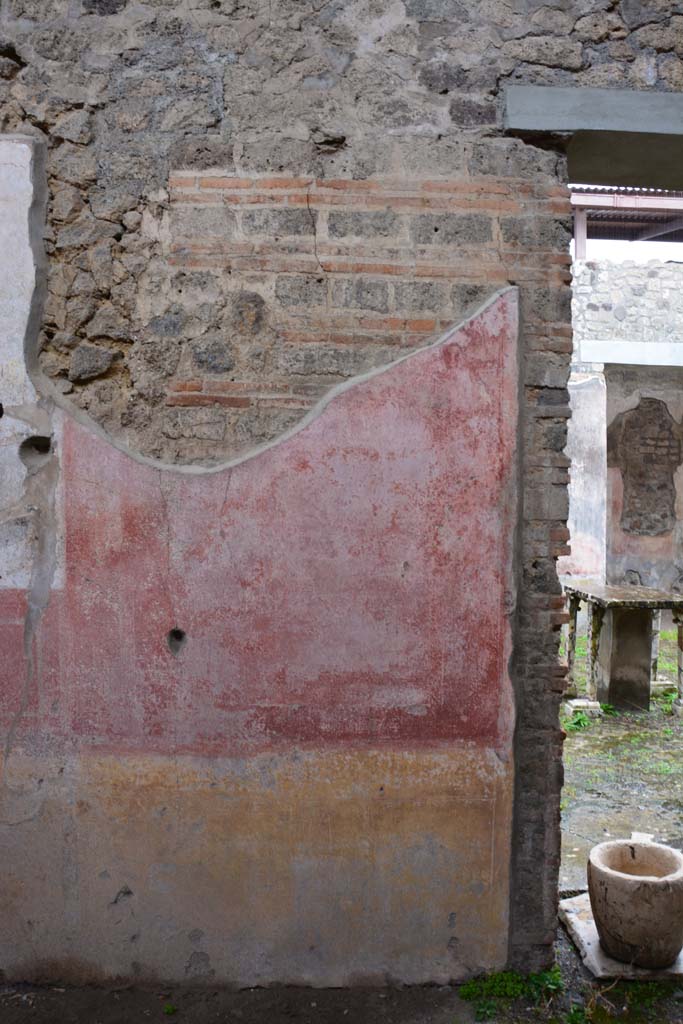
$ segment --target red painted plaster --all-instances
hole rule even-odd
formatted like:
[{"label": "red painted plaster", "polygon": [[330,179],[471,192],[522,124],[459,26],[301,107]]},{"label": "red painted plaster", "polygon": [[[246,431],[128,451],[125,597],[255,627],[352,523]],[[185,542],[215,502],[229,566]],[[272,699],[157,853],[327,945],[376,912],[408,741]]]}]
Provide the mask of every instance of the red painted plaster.
[{"label": "red painted plaster", "polygon": [[[517,397],[517,296],[511,289],[445,340],[337,394],[322,411],[296,433],[233,468],[198,475],[158,469],[131,458],[70,418],[65,420],[61,453],[66,521],[65,588],[54,592],[35,636],[37,682],[31,689],[33,712],[23,718],[17,735],[122,750],[169,751],[234,756],[301,743],[314,746],[431,744],[462,739],[507,751],[513,724],[507,667],[511,641],[507,613],[512,585]],[[166,635],[174,626],[186,631],[188,641],[176,657],[168,649]],[[17,659],[12,652],[3,667],[10,695],[16,689]]]}]

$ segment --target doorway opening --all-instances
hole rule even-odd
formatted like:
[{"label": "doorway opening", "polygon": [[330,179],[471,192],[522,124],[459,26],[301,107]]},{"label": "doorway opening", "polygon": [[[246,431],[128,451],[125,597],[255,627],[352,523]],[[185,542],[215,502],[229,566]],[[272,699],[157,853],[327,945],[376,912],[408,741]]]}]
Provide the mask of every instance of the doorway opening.
[{"label": "doorway opening", "polygon": [[570,619],[562,647],[570,665],[570,678],[561,717],[565,732],[560,891],[563,896],[585,891],[587,854],[596,843],[641,833],[678,848],[683,845],[683,718],[679,713],[683,686],[680,681],[679,645],[683,645],[683,192],[640,185],[570,185],[574,214],[572,319],[574,347],[569,388],[572,413],[566,450],[572,461],[569,520],[572,553],[559,559],[558,570],[568,601]]}]

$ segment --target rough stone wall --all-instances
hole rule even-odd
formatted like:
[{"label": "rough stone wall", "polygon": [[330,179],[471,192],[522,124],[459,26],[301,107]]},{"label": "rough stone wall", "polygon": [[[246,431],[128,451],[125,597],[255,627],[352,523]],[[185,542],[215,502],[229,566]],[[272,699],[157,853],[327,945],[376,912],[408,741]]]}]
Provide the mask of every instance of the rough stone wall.
[{"label": "rough stone wall", "polygon": [[[89,413],[117,442],[162,459],[209,463],[249,450],[305,413],[299,406],[261,401],[277,396],[285,351],[304,372],[286,364],[283,384],[310,398],[335,381],[419,343],[429,335],[412,322],[456,318],[471,299],[466,287],[493,291],[501,279],[521,284],[524,340],[521,392],[525,523],[519,546],[523,584],[517,615],[513,667],[518,683],[511,960],[528,969],[549,962],[555,921],[561,775],[558,705],[564,670],[557,664],[557,629],[564,620],[554,558],[566,550],[567,459],[564,454],[570,340],[566,257],[568,207],[560,201],[564,162],[551,153],[501,135],[502,88],[507,83],[680,88],[682,4],[667,0],[460,3],[456,0],[4,0],[0,59],[4,131],[23,131],[47,140],[49,296],[45,310],[41,366],[67,402]],[[315,206],[327,186],[305,187],[306,203],[255,205],[252,217],[241,200],[190,217],[190,238],[235,235],[254,257],[278,224],[283,271],[244,261],[239,266],[190,268],[172,262],[182,257],[179,178],[204,191],[201,175],[253,182],[254,195],[264,177],[379,182],[380,204],[343,209],[331,230],[330,210]],[[400,213],[400,233],[396,229],[395,182],[419,182],[416,198],[426,200],[425,182],[445,182],[459,210],[436,209],[447,224],[489,224],[490,235],[463,247],[463,233],[455,229],[447,245],[449,274],[423,281],[410,268],[429,256],[418,227],[423,208]],[[399,242],[402,283],[377,269],[344,271],[324,268],[326,257],[368,243],[382,263],[392,241]],[[398,306],[397,285],[433,284],[414,291],[431,309]],[[315,260],[311,274],[295,263],[323,242],[322,230],[338,249]],[[309,322],[312,299],[324,289],[323,324]],[[210,385],[221,382],[211,405],[186,399],[211,393]]]},{"label": "rough stone wall", "polygon": [[[176,460],[212,460],[273,435],[302,414],[293,407],[235,411],[235,407],[187,408],[181,417],[164,406],[169,380],[197,346],[222,350],[218,362],[265,381],[277,376],[278,358],[268,358],[280,344],[279,304],[246,268],[226,296],[220,274],[187,275],[168,264],[170,172],[217,167],[244,177],[274,173],[336,179],[447,177],[456,182],[481,175],[555,181],[555,158],[500,135],[502,86],[507,82],[675,88],[683,81],[679,4],[621,2],[459,4],[453,0],[399,0],[389,5],[363,0],[350,3],[267,3],[263,0],[153,0],[145,4],[114,0],[10,0],[2,7],[4,128],[35,131],[50,142],[50,299],[46,310],[42,367],[72,401],[137,450]],[[333,343],[330,357],[301,355],[326,372],[298,374],[318,389],[386,357],[360,336],[353,345]],[[285,219],[255,209],[248,228],[255,233],[267,223],[288,232],[293,255],[312,242],[316,219],[300,209]],[[564,235],[524,217],[509,228],[508,241],[562,251]],[[359,231],[362,238],[384,235],[381,206]],[[245,316],[255,330],[244,332],[243,292],[262,296],[265,304]],[[361,289],[356,307],[375,314],[376,289]],[[206,213],[206,234],[218,233],[232,219]],[[407,262],[414,258],[418,237],[401,246]],[[443,319],[458,314],[448,303],[432,311]],[[353,220],[338,223],[339,237],[350,237]],[[188,312],[187,297],[193,293],[202,299]]]},{"label": "rough stone wall", "polygon": [[654,261],[645,264],[584,261],[575,261],[573,265],[572,318],[576,348],[582,361],[590,361],[587,347],[596,341],[615,343],[623,348],[620,362],[631,363],[628,346],[633,344],[648,345],[662,344],[679,345],[683,343],[683,263]]},{"label": "rough stone wall", "polygon": [[[173,266],[177,283],[173,319],[165,312],[169,296],[162,286],[150,290],[149,305],[155,324],[195,321],[210,298],[230,327],[198,335],[181,350],[175,338],[167,342],[177,354],[169,365],[161,432],[155,451],[166,458],[237,455],[295,422],[335,383],[399,357],[474,311],[488,293],[512,280],[525,285],[528,327],[543,331],[544,316],[560,322],[565,308],[566,255],[553,251],[554,240],[567,237],[558,218],[566,212],[566,195],[552,183],[478,176],[459,181],[444,179],[319,179],[278,176],[243,178],[175,172],[171,179],[170,233],[161,278]],[[544,373],[558,369],[551,356]],[[521,233],[526,232],[527,248],[522,248]]]}]

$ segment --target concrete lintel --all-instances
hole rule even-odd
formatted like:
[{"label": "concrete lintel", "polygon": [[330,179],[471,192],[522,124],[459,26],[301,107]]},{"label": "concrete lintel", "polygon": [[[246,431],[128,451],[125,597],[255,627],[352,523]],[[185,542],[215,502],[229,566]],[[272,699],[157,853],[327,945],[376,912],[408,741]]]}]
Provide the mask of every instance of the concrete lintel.
[{"label": "concrete lintel", "polygon": [[580,131],[598,131],[677,135],[683,134],[683,96],[679,93],[656,93],[651,91],[511,85],[507,88],[505,107],[505,128],[511,132],[569,134]]},{"label": "concrete lintel", "polygon": [[612,363],[634,365],[663,366],[683,366],[683,344],[679,342],[634,342],[596,339],[589,341],[583,341],[580,346],[582,361],[596,363]]}]

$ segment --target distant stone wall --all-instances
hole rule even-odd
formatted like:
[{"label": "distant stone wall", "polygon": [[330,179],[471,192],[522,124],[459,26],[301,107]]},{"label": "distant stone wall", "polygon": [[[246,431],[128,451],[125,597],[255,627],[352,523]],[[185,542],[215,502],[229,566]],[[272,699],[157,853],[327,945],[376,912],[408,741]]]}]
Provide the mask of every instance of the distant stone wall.
[{"label": "distant stone wall", "polygon": [[[683,353],[683,263],[652,261],[646,264],[587,261],[575,261],[573,267],[572,317],[579,360],[583,362],[650,362],[646,355],[635,358],[631,355],[634,345],[652,346],[652,363],[671,362],[683,356],[668,358],[662,346],[680,346]],[[596,347],[607,343],[617,346],[613,359],[607,358],[608,350]],[[620,353],[623,346],[631,346]]]}]

